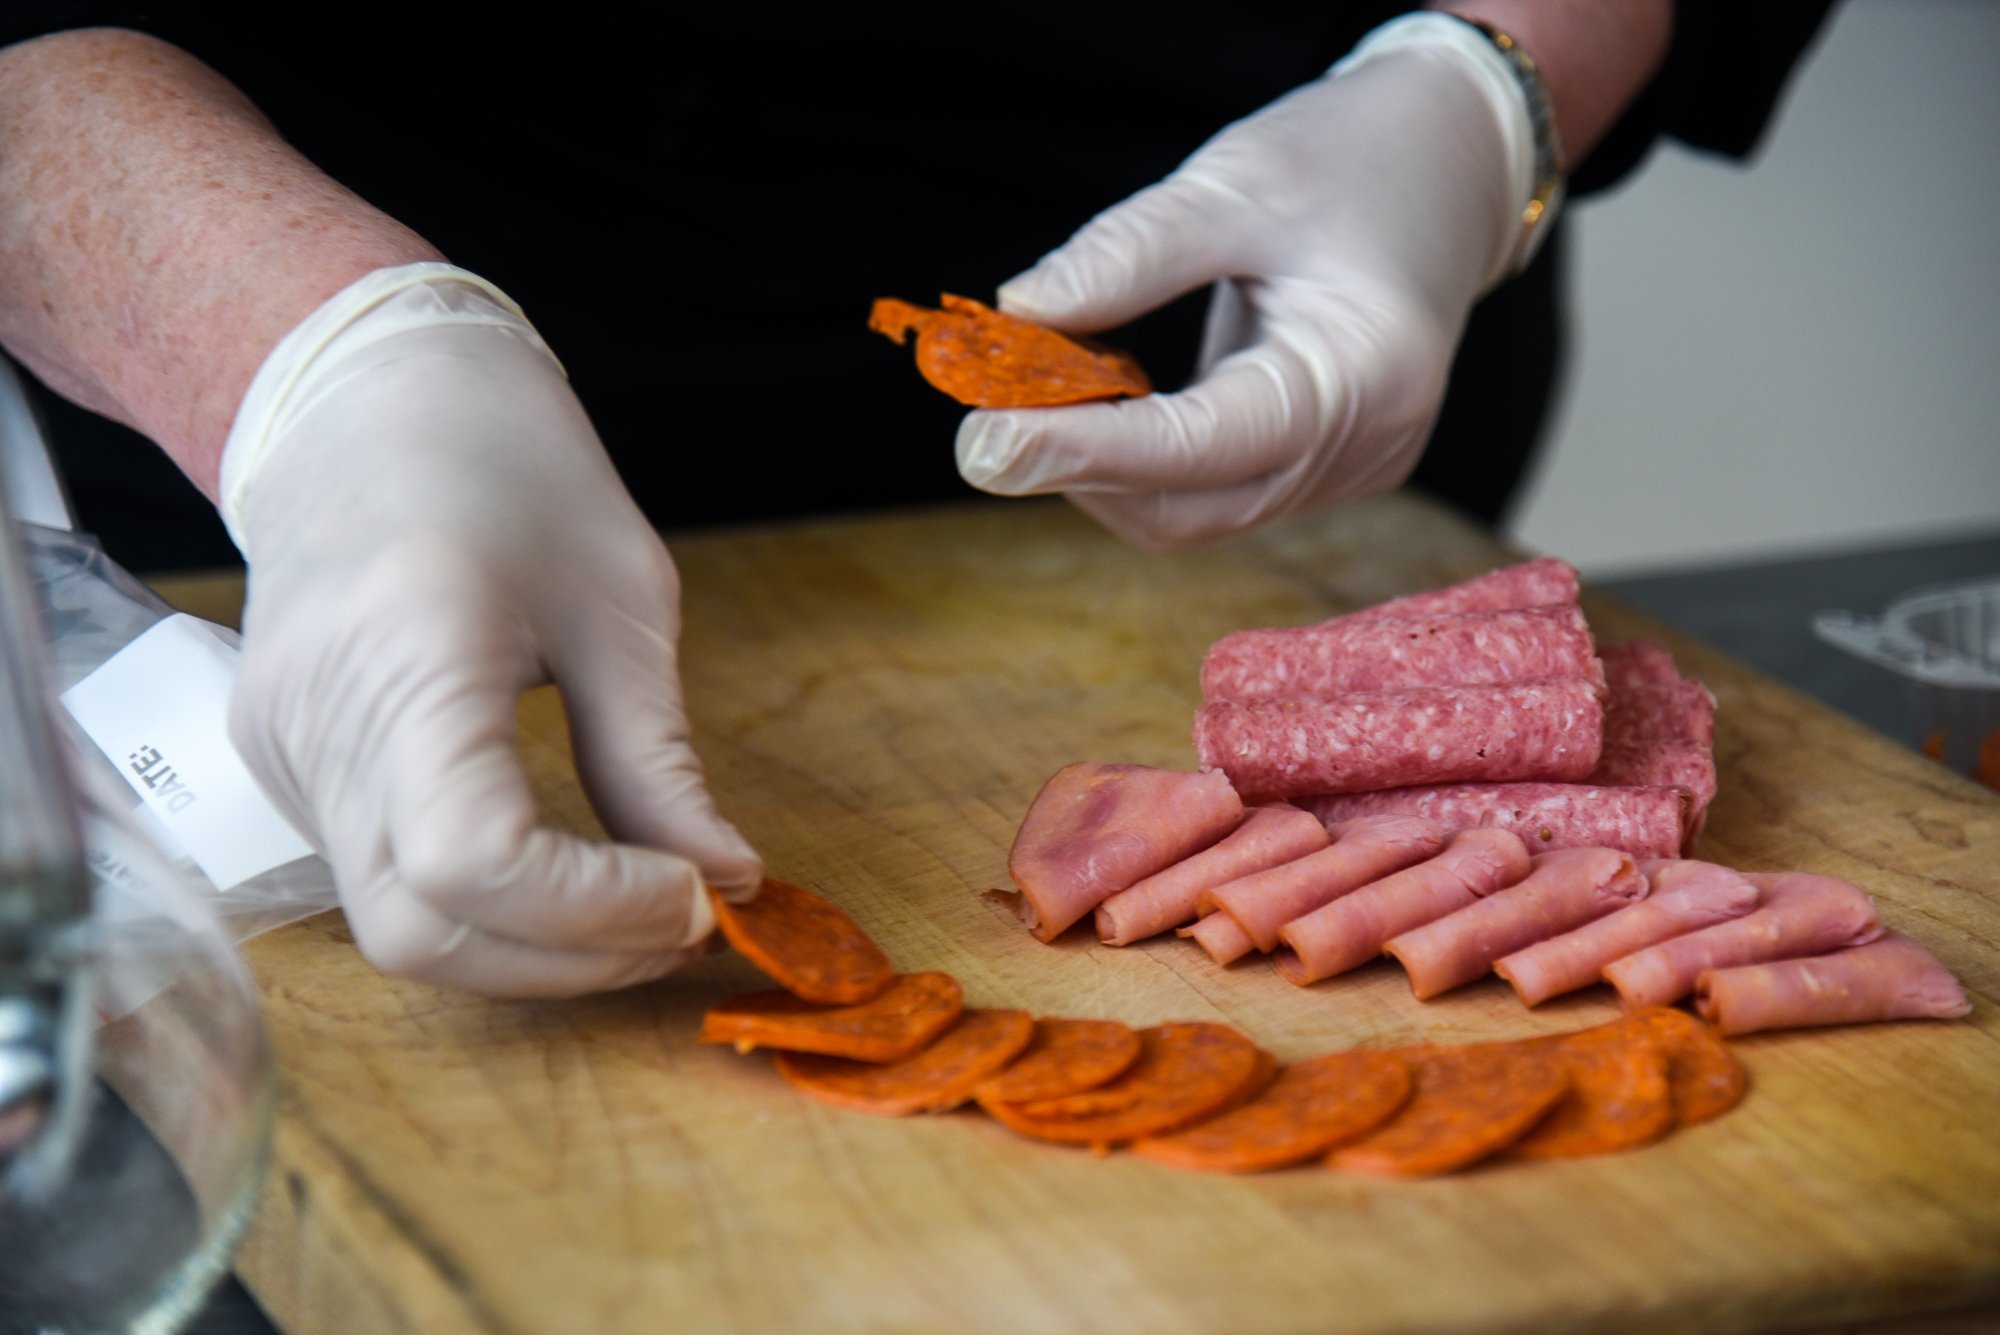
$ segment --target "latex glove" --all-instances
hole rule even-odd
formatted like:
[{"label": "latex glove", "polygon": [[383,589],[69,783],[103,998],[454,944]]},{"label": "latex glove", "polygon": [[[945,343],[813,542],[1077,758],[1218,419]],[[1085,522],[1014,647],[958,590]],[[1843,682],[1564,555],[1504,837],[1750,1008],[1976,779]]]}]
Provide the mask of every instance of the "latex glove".
[{"label": "latex glove", "polygon": [[[714,923],[701,883],[748,891],[762,876],[758,857],[714,808],[689,742],[677,675],[678,582],[667,552],[624,489],[553,355],[502,294],[450,265],[424,264],[377,271],[334,297],[274,349],[247,393],[223,456],[222,511],[250,565],[243,662],[232,703],[232,736],[254,773],[329,861],[359,946],[387,971],[495,994],[563,996],[656,978],[699,952]],[[594,842],[541,825],[513,741],[517,692],[551,677],[563,689],[584,787],[616,844]]]},{"label": "latex glove", "polygon": [[1390,489],[1412,470],[1435,420],[1454,350],[1473,301],[1512,269],[1534,171],[1533,133],[1522,92],[1504,60],[1475,29],[1439,14],[1412,15],[1379,28],[1330,73],[1218,134],[1167,179],[1096,217],[1067,243],[998,291],[1001,309],[1077,334],[1115,327],[1192,290],[1217,282],[1196,380],[1182,393],[1066,408],[972,412],[956,440],[960,470],[970,483],[1003,496],[1060,492],[1130,543],[1162,550],[1230,536],[1277,518]]}]

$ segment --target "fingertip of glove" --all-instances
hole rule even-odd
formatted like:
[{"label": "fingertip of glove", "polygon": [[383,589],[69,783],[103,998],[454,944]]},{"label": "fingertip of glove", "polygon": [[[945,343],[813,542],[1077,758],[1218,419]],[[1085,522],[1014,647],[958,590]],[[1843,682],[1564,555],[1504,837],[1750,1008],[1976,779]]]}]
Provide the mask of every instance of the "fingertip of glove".
[{"label": "fingertip of glove", "polygon": [[1003,411],[979,411],[968,415],[960,425],[955,442],[957,465],[962,476],[970,485],[1006,495],[1008,472],[1020,453],[1024,436],[1018,415]]}]

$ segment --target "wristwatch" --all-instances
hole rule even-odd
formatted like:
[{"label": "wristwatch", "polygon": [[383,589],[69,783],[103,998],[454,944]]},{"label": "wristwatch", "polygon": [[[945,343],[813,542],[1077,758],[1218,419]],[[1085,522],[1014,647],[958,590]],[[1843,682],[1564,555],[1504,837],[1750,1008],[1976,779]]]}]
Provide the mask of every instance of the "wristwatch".
[{"label": "wristwatch", "polygon": [[1518,273],[1532,260],[1547,232],[1545,224],[1552,221],[1565,196],[1567,164],[1555,123],[1554,110],[1547,86],[1535,61],[1515,38],[1486,22],[1451,12],[1448,16],[1480,32],[1502,56],[1521,89],[1534,135],[1534,187],[1522,213],[1522,229],[1516,244],[1511,272]]}]

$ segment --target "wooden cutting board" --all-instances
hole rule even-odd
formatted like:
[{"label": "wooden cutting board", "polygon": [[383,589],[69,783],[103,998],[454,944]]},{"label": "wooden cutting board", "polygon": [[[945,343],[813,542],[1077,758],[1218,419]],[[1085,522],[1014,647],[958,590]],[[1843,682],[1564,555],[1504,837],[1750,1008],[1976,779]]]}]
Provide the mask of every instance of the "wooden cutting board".
[{"label": "wooden cutting board", "polygon": [[[1781,1034],[1740,1041],[1753,1086],[1738,1112],[1649,1149],[1599,1160],[1498,1166],[1435,1182],[1387,1183],[1308,1169],[1220,1180],[1020,1141],[973,1113],[893,1121],[831,1110],[791,1093],[765,1059],[692,1043],[702,1009],[760,981],[732,955],[631,993],[560,1004],[501,1003],[387,979],[361,959],[335,914],[260,939],[250,949],[281,1066],[280,1111],[268,1188],[239,1265],[271,1315],[289,1332],[1021,1331],[1727,1331],[1799,1326],[1995,1302],[2000,1284],[2000,799],[1603,598],[1585,604],[1602,638],[1660,637],[1718,694],[1721,790],[1700,852],[1743,869],[1804,868],[1845,876],[1872,889],[1888,922],[1932,947],[1978,998],[1971,1019]],[[851,910],[904,967],[950,970],[974,1003],[1124,1020],[1215,1019],[1236,1025],[1284,1059],[1360,1044],[1509,1037],[1579,1027],[1616,1013],[1602,988],[1528,1012],[1496,981],[1417,1004],[1393,965],[1296,990],[1259,962],[1225,972],[1181,942],[1112,950],[1078,939],[1039,945],[981,891],[1006,885],[1005,854],[1027,802],[1050,772],[1082,757],[1188,768],[1197,661],[1211,639],[1238,626],[1298,623],[1487,569],[1509,554],[1427,504],[1393,496],[1211,552],[1163,559],[1124,550],[1060,504],[1028,504],[700,537],[675,546],[687,590],[683,664],[698,744],[719,799],[782,876],[816,886]],[[595,829],[569,767],[559,706],[547,691],[524,700],[522,750],[554,821]]]}]

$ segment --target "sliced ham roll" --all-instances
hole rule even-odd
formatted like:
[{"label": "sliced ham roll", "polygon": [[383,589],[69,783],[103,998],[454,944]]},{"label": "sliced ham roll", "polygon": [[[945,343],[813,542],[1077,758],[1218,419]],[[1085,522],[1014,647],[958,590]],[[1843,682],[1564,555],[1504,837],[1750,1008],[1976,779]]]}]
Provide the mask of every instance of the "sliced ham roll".
[{"label": "sliced ham roll", "polygon": [[1202,899],[1203,912],[1213,908],[1233,918],[1259,951],[1269,952],[1277,947],[1280,928],[1331,901],[1395,872],[1435,856],[1444,847],[1445,833],[1436,823],[1412,816],[1390,815],[1359,818],[1334,825],[1331,846],[1298,860],[1213,888]]},{"label": "sliced ham roll", "polygon": [[1218,965],[1227,965],[1256,950],[1256,944],[1245,930],[1229,914],[1217,912],[1205,916],[1191,926],[1179,929],[1179,935],[1194,940]]},{"label": "sliced ham roll", "polygon": [[1110,896],[1095,908],[1095,928],[1101,941],[1121,947],[1191,921],[1204,892],[1255,872],[1292,862],[1327,847],[1332,837],[1315,817],[1285,803],[1252,808],[1240,825],[1219,842]]},{"label": "sliced ham roll", "polygon": [[1529,855],[1519,838],[1504,830],[1466,830],[1452,837],[1438,856],[1367,885],[1286,925],[1279,933],[1284,948],[1273,957],[1288,981],[1302,986],[1351,969],[1376,957],[1387,940],[1457,910],[1522,879],[1530,869]]},{"label": "sliced ham roll", "polygon": [[1216,772],[1185,773],[1134,765],[1075,763],[1057,772],[1038,793],[1023,821],[1009,855],[1009,872],[1022,893],[1016,907],[1036,938],[1049,942],[1112,895],[1214,843],[1235,829],[1244,818],[1243,804],[1225,776]]},{"label": "sliced ham roll", "polygon": [[1961,985],[1943,964],[1916,942],[1900,934],[1887,933],[1874,942],[1827,955],[1706,971],[1696,980],[1696,1009],[1726,1037],[1765,1030],[1914,1018],[1957,1018],[1972,1009]]},{"label": "sliced ham roll", "polygon": [[1426,1000],[1484,976],[1498,959],[1514,951],[1604,916],[1645,896],[1648,883],[1630,856],[1612,849],[1570,849],[1535,856],[1526,877],[1459,910],[1388,940],[1382,950],[1403,964],[1417,1000]]},{"label": "sliced ham roll", "polygon": [[1639,857],[1674,857],[1680,852],[1687,830],[1689,799],[1683,790],[1673,787],[1612,787],[1584,784],[1532,783],[1473,783],[1411,787],[1377,792],[1298,797],[1294,803],[1330,823],[1365,815],[1400,811],[1434,820],[1450,832],[1479,827],[1503,828],[1517,834],[1535,853],[1575,847],[1612,847]]},{"label": "sliced ham roll", "polygon": [[1598,920],[1507,955],[1495,962],[1494,971],[1509,982],[1523,1003],[1532,1007],[1547,999],[1598,982],[1606,965],[1662,941],[1745,915],[1754,909],[1760,896],[1749,880],[1727,867],[1692,860],[1648,859],[1637,865],[1651,887],[1647,896]]},{"label": "sliced ham roll", "polygon": [[1706,971],[1816,955],[1868,943],[1881,935],[1882,928],[1871,898],[1857,887],[1833,877],[1804,873],[1757,873],[1747,877],[1760,893],[1760,906],[1747,915],[1661,942],[1606,965],[1602,976],[1616,988],[1627,1008],[1670,1004],[1692,991],[1699,976]]}]

